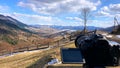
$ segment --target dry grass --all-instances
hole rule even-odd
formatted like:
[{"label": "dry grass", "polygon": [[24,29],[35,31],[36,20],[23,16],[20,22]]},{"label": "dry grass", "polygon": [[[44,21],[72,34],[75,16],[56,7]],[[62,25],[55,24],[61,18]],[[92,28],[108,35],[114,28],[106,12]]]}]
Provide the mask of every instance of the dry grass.
[{"label": "dry grass", "polygon": [[28,52],[19,54],[12,56],[7,57],[0,59],[0,67],[3,68],[24,68],[36,61],[38,60],[40,55],[36,55],[42,52],[40,51],[36,52]]},{"label": "dry grass", "polygon": [[38,50],[40,51],[32,52],[27,52],[19,54],[13,55],[15,56],[11,56],[5,57],[0,59],[0,68],[23,68],[32,67],[32,65],[36,64],[36,62],[40,61],[38,60],[44,59],[43,61],[44,62],[40,62],[43,63],[48,62],[44,60],[50,59],[49,58],[51,57],[49,57],[46,59],[43,58],[45,57],[46,58],[46,56],[50,56],[52,54],[56,51],[52,50],[50,50],[42,51]]},{"label": "dry grass", "polygon": [[[55,48],[46,50],[41,50],[43,51],[39,50],[30,52],[25,52],[17,54],[13,55],[15,56],[10,56],[2,58],[0,58],[0,68],[43,68],[45,64],[51,60],[53,58],[58,58],[59,61],[61,61],[60,51],[60,47]],[[82,64],[60,64],[56,65],[52,65],[47,67],[48,68],[82,68]],[[71,43],[68,43],[64,46],[62,47],[67,48],[74,48],[75,47],[73,42],[69,42]],[[120,68],[120,67],[106,67],[109,68]]]},{"label": "dry grass", "polygon": [[[12,55],[14,56],[9,56],[2,58],[0,58],[0,68],[42,68],[44,65],[45,64],[51,59],[50,55],[51,56],[54,58],[56,57],[57,58],[60,60],[61,59],[60,54],[60,47],[58,47],[53,49],[44,50],[40,51],[42,50],[39,50],[31,52],[23,52],[18,54]],[[49,57],[47,57],[48,55]],[[36,67],[37,66],[39,67]]]}]

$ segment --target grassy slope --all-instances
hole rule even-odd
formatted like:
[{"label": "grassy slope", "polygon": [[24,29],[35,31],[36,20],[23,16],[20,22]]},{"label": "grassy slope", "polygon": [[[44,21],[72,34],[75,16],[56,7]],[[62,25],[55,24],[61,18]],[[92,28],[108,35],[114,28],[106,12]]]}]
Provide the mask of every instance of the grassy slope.
[{"label": "grassy slope", "polygon": [[[46,63],[51,60],[51,56],[54,58],[55,57],[59,59],[59,62],[61,58],[60,55],[60,47],[57,47],[57,48],[46,50],[42,50],[41,52],[41,50],[30,52],[26,52],[14,55],[15,56],[10,56],[2,58],[0,58],[0,68],[43,68]],[[59,65],[53,65],[46,67],[49,68],[79,68],[83,65],[77,64],[61,64]],[[69,47],[74,48],[74,43],[72,42],[73,43],[69,43],[64,46],[65,47]],[[118,68],[120,67],[116,67],[114,68]],[[112,66],[111,68],[113,68]]]},{"label": "grassy slope", "polygon": [[45,65],[48,60],[49,62],[50,56],[50,55],[56,51],[53,50],[45,50],[47,51],[42,51],[32,52],[28,52],[19,54],[12,56],[7,57],[0,59],[0,68],[28,68],[26,67],[30,68],[35,66],[38,61],[42,61],[42,62],[38,64],[40,65],[39,68],[43,67],[44,63]]},{"label": "grassy slope", "polygon": [[60,53],[59,52],[60,48],[59,47],[57,48],[46,50],[41,50],[43,51],[39,50],[34,52],[26,52],[18,54],[13,55],[15,56],[10,56],[2,58],[0,58],[0,68],[38,68],[39,67],[40,68],[44,66],[44,64],[46,64],[51,58],[51,56],[59,58],[60,61]]}]

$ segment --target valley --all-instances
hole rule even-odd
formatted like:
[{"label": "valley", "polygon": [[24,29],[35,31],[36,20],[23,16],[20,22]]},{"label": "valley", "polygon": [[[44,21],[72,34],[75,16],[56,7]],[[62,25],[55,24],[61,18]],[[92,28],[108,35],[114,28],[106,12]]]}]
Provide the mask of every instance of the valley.
[{"label": "valley", "polygon": [[[69,68],[80,67],[83,65],[81,64],[61,64],[61,61],[60,48],[75,48],[75,46],[74,39],[82,32],[83,28],[83,26],[67,26],[43,25],[28,25],[24,24],[21,22],[13,18],[8,16],[0,15],[0,68],[44,68],[42,67],[51,68],[59,68],[59,67],[63,68],[66,66],[71,67]],[[105,36],[109,41],[110,39],[110,44],[113,45],[114,45],[114,43],[120,44],[120,40],[119,35],[120,35],[119,31],[120,27],[119,29],[113,32],[112,32],[111,28],[107,28],[105,29],[97,27],[92,26],[88,26],[87,29],[87,31],[91,31],[97,29],[97,34],[101,34]],[[47,63],[51,61],[51,60],[55,58],[59,60],[60,64],[47,65]],[[74,38],[72,41],[71,38],[69,38],[73,36]],[[112,67],[108,67],[106,68],[110,68]],[[114,68],[118,68],[120,67],[116,67]]]}]

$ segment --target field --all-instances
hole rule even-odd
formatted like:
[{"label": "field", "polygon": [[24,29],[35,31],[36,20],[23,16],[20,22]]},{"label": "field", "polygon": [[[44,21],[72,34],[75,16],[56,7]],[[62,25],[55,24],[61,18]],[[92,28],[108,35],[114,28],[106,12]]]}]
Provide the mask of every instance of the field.
[{"label": "field", "polygon": [[[41,50],[29,51],[23,52],[9,56],[1,58],[0,59],[0,68],[40,68],[44,67],[45,64],[51,60],[51,59],[56,57],[57,58],[60,60],[60,47],[55,48],[49,49],[50,48]],[[66,46],[66,48],[68,44],[69,45],[68,43]],[[71,45],[73,45],[72,43]]]},{"label": "field", "polygon": [[[56,47],[54,48],[50,49],[52,48],[40,50],[30,51],[23,52],[9,56],[1,58],[0,59],[0,68],[82,68],[82,64],[62,64],[50,65],[48,66],[46,65],[48,61],[49,62],[52,58],[57,58],[60,62],[61,60],[60,53],[60,49],[61,47]],[[74,48],[75,46],[74,47],[74,42],[70,42],[66,44],[64,45],[66,46],[62,46],[62,47],[67,48]],[[106,67],[109,68],[120,68],[120,67]]]}]

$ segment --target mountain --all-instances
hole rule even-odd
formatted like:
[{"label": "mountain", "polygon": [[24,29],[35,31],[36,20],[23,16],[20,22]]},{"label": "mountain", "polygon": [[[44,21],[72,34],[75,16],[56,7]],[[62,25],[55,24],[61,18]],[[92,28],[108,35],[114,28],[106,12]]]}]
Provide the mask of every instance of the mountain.
[{"label": "mountain", "polygon": [[[84,26],[65,26],[53,25],[30,25],[31,27],[38,28],[50,28],[58,30],[62,30],[66,29],[73,30],[83,30],[84,28]],[[103,28],[92,26],[87,26],[87,30],[92,30],[99,29],[97,30],[103,29]]]},{"label": "mountain", "polygon": [[112,30],[111,33],[114,34],[118,34],[119,36],[120,32],[120,24],[119,26],[118,24],[117,29]]},{"label": "mountain", "polygon": [[[58,26],[52,25],[54,26],[49,26],[52,28],[61,30],[64,29],[77,30],[83,30],[84,28],[84,26]],[[102,28],[98,27],[92,26],[87,26],[87,30],[93,30],[97,29],[98,30]]]},{"label": "mountain", "polygon": [[46,25],[28,25],[30,26],[26,29],[32,30],[31,31],[36,33],[40,35],[40,36],[44,36],[52,34],[57,32],[61,30],[59,30],[51,27],[52,26]]},{"label": "mountain", "polygon": [[113,28],[114,29],[113,25],[112,27],[102,28],[101,30],[109,32],[112,32]]},{"label": "mountain", "polygon": [[2,48],[4,51],[4,49],[7,50],[10,48],[15,48],[24,47],[35,44],[40,43],[43,41],[40,41],[42,37],[41,37],[38,35],[34,33],[28,29],[26,29],[28,26],[29,28],[29,26],[13,18],[9,16],[0,15],[0,52]]},{"label": "mountain", "polygon": [[15,19],[9,16],[0,15],[0,34],[14,34],[18,32],[18,31],[29,32],[31,31],[28,30],[24,28],[28,26],[27,25],[22,23]]},{"label": "mountain", "polygon": [[27,27],[27,25],[13,18],[9,16],[5,16],[0,14],[0,20],[2,20],[13,24],[18,26],[22,28]]},{"label": "mountain", "polygon": [[109,27],[105,28],[103,28],[100,30],[106,31],[110,33],[116,34],[120,34],[120,25],[116,26],[117,28],[118,29],[114,29],[114,26]]},{"label": "mountain", "polygon": [[28,25],[25,24],[9,16],[6,16],[8,20],[12,22],[18,26],[22,28],[24,28],[28,26]]}]

